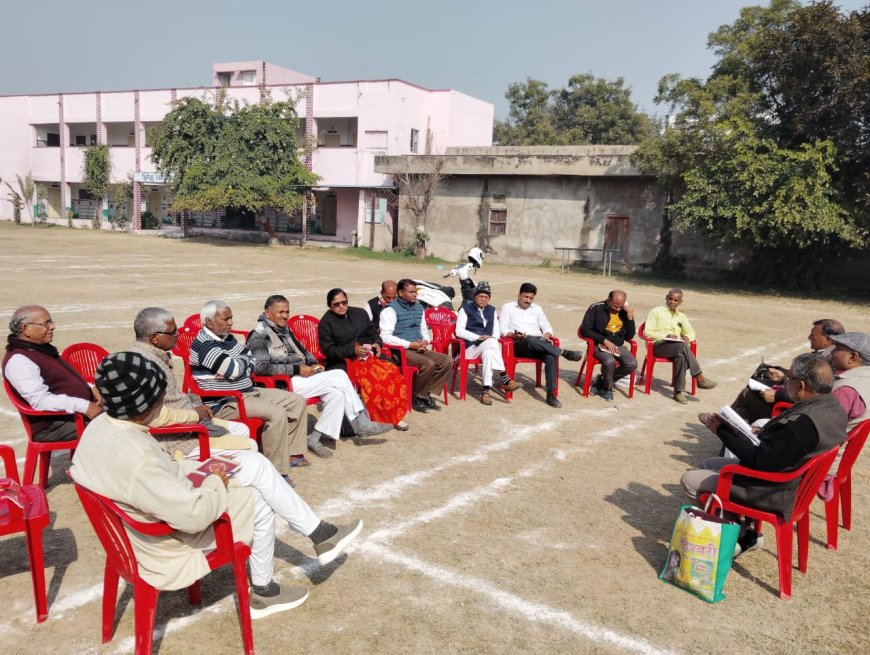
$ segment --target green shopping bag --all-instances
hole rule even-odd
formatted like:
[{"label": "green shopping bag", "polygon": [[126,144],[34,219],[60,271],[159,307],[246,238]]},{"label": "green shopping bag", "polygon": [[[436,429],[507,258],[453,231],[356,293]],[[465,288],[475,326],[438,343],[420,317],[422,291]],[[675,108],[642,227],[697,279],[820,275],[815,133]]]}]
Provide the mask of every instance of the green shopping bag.
[{"label": "green shopping bag", "polygon": [[738,524],[709,512],[711,503],[715,498],[722,514],[721,501],[715,494],[711,494],[703,510],[690,505],[683,505],[673,531],[667,558],[658,578],[683,589],[711,603],[719,602],[725,598],[722,591],[731,563],[740,528]]}]

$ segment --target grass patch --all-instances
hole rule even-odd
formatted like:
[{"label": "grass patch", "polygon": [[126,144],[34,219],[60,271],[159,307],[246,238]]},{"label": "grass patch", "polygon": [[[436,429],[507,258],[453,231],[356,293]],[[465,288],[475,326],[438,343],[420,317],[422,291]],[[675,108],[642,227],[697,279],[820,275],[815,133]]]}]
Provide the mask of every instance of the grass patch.
[{"label": "grass patch", "polygon": [[407,250],[393,251],[375,251],[368,247],[336,249],[336,254],[359,259],[368,259],[386,261],[396,261],[422,263],[426,264],[430,263],[435,264],[451,264],[446,260],[430,255],[422,259],[417,257],[414,253]]}]

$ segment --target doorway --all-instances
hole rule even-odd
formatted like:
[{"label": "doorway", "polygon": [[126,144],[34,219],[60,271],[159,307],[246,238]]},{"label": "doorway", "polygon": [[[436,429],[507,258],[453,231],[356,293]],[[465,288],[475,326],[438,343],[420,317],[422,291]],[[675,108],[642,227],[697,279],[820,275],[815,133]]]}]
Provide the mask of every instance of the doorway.
[{"label": "doorway", "polygon": [[618,251],[613,253],[612,257],[612,261],[618,261],[623,262],[627,261],[628,251],[628,243],[629,217],[625,215],[606,214],[605,220],[604,249]]}]

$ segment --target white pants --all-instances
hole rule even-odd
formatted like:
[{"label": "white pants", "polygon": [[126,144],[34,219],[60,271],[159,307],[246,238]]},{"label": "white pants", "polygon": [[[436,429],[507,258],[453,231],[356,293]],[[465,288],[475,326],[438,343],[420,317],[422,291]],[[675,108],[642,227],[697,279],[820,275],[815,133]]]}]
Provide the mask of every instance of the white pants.
[{"label": "white pants", "polygon": [[239,422],[219,419],[222,423],[226,424],[226,428],[231,434],[248,438],[250,437],[250,431],[246,424]]},{"label": "white pants", "polygon": [[494,370],[501,371],[505,371],[505,365],[503,361],[501,345],[498,339],[492,338],[465,348],[466,358],[472,359],[480,356],[482,361],[482,380],[483,386],[492,387],[493,375]]},{"label": "white pants", "polygon": [[318,396],[323,400],[323,407],[315,427],[317,431],[327,437],[338,440],[340,435],[342,420],[345,416],[351,421],[364,410],[364,406],[344,370],[336,369],[315,374],[308,377],[296,376],[292,377],[293,392],[303,396],[307,399]]},{"label": "white pants", "polygon": [[[285,520],[292,529],[306,536],[311,534],[321,521],[309,506],[281,476],[269,460],[256,450],[256,444],[252,439],[251,444],[252,450],[228,450],[212,451],[213,455],[231,457],[240,464],[232,479],[234,484],[251,488],[254,496],[255,510],[253,538],[251,546],[250,569],[252,583],[259,586],[267,585],[273,579],[273,564],[276,515]],[[198,447],[187,456],[188,460],[198,458]]]}]

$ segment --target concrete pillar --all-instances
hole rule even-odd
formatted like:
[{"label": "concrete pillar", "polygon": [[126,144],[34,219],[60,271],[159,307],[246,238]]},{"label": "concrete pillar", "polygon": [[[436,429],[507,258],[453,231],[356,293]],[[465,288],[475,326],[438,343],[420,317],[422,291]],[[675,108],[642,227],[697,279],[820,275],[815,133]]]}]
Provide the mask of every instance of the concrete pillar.
[{"label": "concrete pillar", "polygon": [[[140,110],[140,94],[137,89],[134,93],[134,134],[135,156],[135,173],[141,172],[141,133]],[[137,232],[141,230],[142,192],[141,183],[134,182],[133,212],[132,227],[133,231]]]},{"label": "concrete pillar", "polygon": [[[69,186],[66,182],[66,167],[65,156],[68,143],[68,131],[65,124],[64,111],[64,99],[63,94],[58,94],[58,112],[59,134],[60,166],[60,176],[61,202],[65,219],[67,211],[71,209],[71,195]],[[34,221],[36,214],[34,211]]]}]

